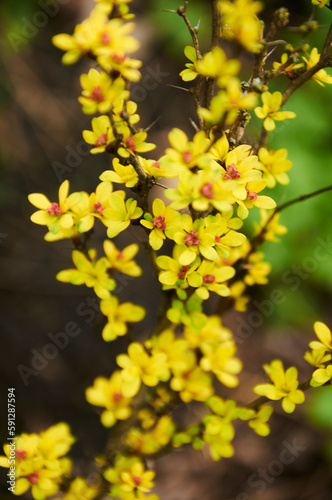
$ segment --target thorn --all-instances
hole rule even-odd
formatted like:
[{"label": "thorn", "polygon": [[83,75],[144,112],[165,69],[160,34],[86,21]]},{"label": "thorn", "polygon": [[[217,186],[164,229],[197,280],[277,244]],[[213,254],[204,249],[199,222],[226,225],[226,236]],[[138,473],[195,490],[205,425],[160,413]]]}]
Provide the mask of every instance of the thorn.
[{"label": "thorn", "polygon": [[146,128],[145,127],[145,132],[147,132],[160,120],[161,116],[160,116],[155,120]]},{"label": "thorn", "polygon": [[178,89],[188,92],[190,92],[190,90],[182,87],[169,84],[165,84],[168,86]]},{"label": "thorn", "polygon": [[177,11],[175,10],[166,9],[162,9],[163,12],[177,13]]},{"label": "thorn", "polygon": [[191,124],[196,131],[197,132],[199,132],[199,128],[192,118],[189,118],[189,120]]}]

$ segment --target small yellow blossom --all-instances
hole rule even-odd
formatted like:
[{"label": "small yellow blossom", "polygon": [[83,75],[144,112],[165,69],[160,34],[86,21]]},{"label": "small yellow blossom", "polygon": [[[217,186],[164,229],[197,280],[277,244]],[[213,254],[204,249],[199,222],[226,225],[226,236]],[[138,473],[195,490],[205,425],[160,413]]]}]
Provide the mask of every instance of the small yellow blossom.
[{"label": "small yellow blossom", "polygon": [[63,230],[70,230],[74,224],[73,212],[71,210],[75,204],[79,202],[81,198],[81,193],[73,193],[69,196],[69,183],[66,179],[60,186],[58,195],[59,197],[59,202],[51,202],[45,195],[38,193],[29,194],[28,198],[31,204],[40,209],[31,216],[32,222],[42,225],[46,225],[51,233],[55,234],[60,232]]},{"label": "small yellow blossom", "polygon": [[108,260],[104,257],[96,261],[96,249],[90,249],[88,253],[88,257],[78,250],[74,250],[72,253],[72,260],[77,269],[68,269],[59,272],[56,277],[59,281],[76,285],[80,285],[84,284],[89,288],[93,287],[96,295],[102,299],[110,298],[110,292],[116,288],[116,282],[109,276],[108,271],[110,267]]},{"label": "small yellow blossom", "polygon": [[[321,86],[326,86],[323,84],[332,84],[332,76],[327,73],[324,69],[319,69],[311,78],[314,80]],[[307,71],[317,64],[318,63],[320,59],[320,55],[318,52],[317,48],[313,48],[310,54],[310,55],[309,59],[303,57],[304,62],[305,60]]]},{"label": "small yellow blossom", "polygon": [[112,128],[111,124],[110,119],[107,115],[101,115],[103,116],[92,118],[92,131],[86,130],[83,131],[83,137],[86,142],[94,146],[90,151],[91,154],[96,154],[100,153],[105,152],[115,139]]},{"label": "small yellow blossom", "polygon": [[257,385],[254,389],[255,393],[261,396],[265,396],[269,399],[274,400],[278,400],[282,399],[282,408],[287,413],[292,413],[295,409],[296,404],[301,404],[304,402],[305,398],[303,391],[299,390],[298,387],[299,383],[297,379],[298,373],[296,367],[290,367],[285,372],[281,360],[273,360],[270,365],[266,364],[264,365],[264,369],[271,380],[273,384],[265,384]]},{"label": "small yellow blossom", "polygon": [[132,244],[126,247],[121,251],[117,249],[113,242],[109,240],[105,240],[103,246],[106,257],[110,265],[110,268],[130,276],[136,277],[141,276],[142,270],[132,258],[137,254],[139,250],[139,246],[136,244]]},{"label": "small yellow blossom", "polygon": [[107,317],[108,321],[102,332],[103,339],[106,341],[112,341],[119,336],[124,336],[127,332],[127,322],[138,322],[144,319],[146,312],[143,307],[127,302],[119,304],[119,299],[114,296],[110,296],[101,301],[100,306],[101,312]]},{"label": "small yellow blossom", "polygon": [[[255,231],[255,235],[259,235],[264,227],[264,240],[274,242],[279,242],[280,240],[275,235],[285,235],[288,231],[287,227],[279,224],[280,213],[275,214],[272,219],[270,219],[271,215],[268,211],[261,209],[260,212],[261,219],[259,224],[255,223],[254,224]],[[266,224],[268,220],[270,220],[267,225]]]},{"label": "small yellow blossom", "polygon": [[162,246],[170,228],[177,227],[181,227],[181,215],[169,206],[165,206],[164,202],[157,198],[153,202],[152,207],[153,217],[148,213],[144,214],[144,218],[140,221],[142,225],[148,229],[152,229],[149,235],[149,243],[154,250],[159,250]]},{"label": "small yellow blossom", "polygon": [[82,96],[80,96],[78,100],[83,107],[82,110],[85,114],[94,114],[97,112],[104,113],[108,113],[111,109],[119,100],[128,99],[130,94],[128,90],[125,90],[125,82],[123,78],[119,77],[113,81],[105,71],[100,72],[93,68],[91,68],[88,74],[82,74],[80,78],[82,89]]},{"label": "small yellow blossom", "polygon": [[123,392],[126,397],[132,397],[138,393],[142,382],[146,385],[152,387],[157,385],[159,380],[166,381],[170,376],[168,368],[166,364],[166,356],[164,353],[160,353],[150,356],[140,343],[134,342],[129,345],[128,350],[128,355],[124,354],[118,355],[116,359],[118,365],[123,369],[121,373],[123,381]]},{"label": "small yellow blossom", "polygon": [[116,191],[110,195],[109,200],[110,208],[104,209],[103,214],[104,218],[103,223],[108,227],[107,234],[109,238],[113,238],[128,227],[131,223],[131,221],[140,218],[144,211],[139,207],[137,207],[137,201],[132,198],[130,198],[125,201],[125,191]]},{"label": "small yellow blossom", "polygon": [[233,3],[228,0],[219,0],[218,7],[223,19],[223,35],[226,39],[233,40],[235,39],[247,49],[248,51],[256,53],[260,51],[262,47],[262,26],[256,14],[261,11],[263,7],[263,3],[255,0],[235,0]]},{"label": "small yellow blossom", "polygon": [[117,183],[121,183],[125,184],[125,186],[130,188],[135,186],[138,181],[138,175],[132,165],[128,165],[126,166],[121,164],[118,158],[113,158],[113,167],[114,171],[110,170],[105,170],[100,176],[101,181],[109,181]]},{"label": "small yellow blossom", "polygon": [[258,155],[260,162],[258,166],[263,172],[263,179],[266,179],[268,188],[274,188],[277,182],[282,185],[287,185],[289,182],[289,176],[285,173],[292,168],[292,163],[287,157],[288,151],[284,148],[277,150],[268,150],[265,148],[260,148]]},{"label": "small yellow blossom", "polygon": [[[48,497],[55,495],[59,490],[65,475],[68,475],[71,469],[71,460],[63,456],[67,454],[75,440],[70,432],[69,426],[64,423],[59,423],[38,434],[23,434],[17,437],[15,444],[15,494],[22,495],[31,488],[31,493],[35,500],[43,500]],[[6,456],[0,457],[0,466],[5,467],[10,467],[12,456],[12,448],[10,444],[4,444],[4,450]]]},{"label": "small yellow blossom", "polygon": [[132,412],[130,405],[131,399],[124,396],[122,392],[122,379],[120,371],[115,371],[108,380],[103,377],[99,377],[94,380],[93,386],[86,389],[86,399],[90,404],[106,408],[101,415],[101,422],[106,427],[114,426],[117,420],[126,420],[131,416]]},{"label": "small yellow blossom", "polygon": [[282,105],[282,96],[281,92],[275,92],[272,94],[267,91],[262,94],[261,98],[264,106],[255,108],[255,113],[257,117],[264,120],[264,128],[268,131],[272,131],[275,129],[275,125],[274,121],[282,121],[287,119],[291,119],[296,117],[296,113],[289,111],[279,111]]},{"label": "small yellow blossom", "polygon": [[314,341],[310,342],[309,346],[313,349],[321,349],[328,353],[332,353],[332,335],[330,329],[323,323],[318,321],[314,323],[314,329],[319,341]]}]

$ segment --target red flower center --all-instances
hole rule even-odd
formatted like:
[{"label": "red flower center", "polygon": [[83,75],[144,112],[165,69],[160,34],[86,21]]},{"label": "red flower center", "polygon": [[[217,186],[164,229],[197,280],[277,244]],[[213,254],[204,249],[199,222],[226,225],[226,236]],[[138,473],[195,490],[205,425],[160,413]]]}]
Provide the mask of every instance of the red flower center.
[{"label": "red flower center", "polygon": [[16,450],[15,453],[16,459],[19,461],[23,460],[24,458],[27,454],[27,452],[23,450],[24,451]]},{"label": "red flower center", "polygon": [[36,485],[38,482],[39,477],[39,473],[37,472],[35,472],[27,476],[26,477],[32,485]]},{"label": "red flower center", "polygon": [[120,250],[117,255],[117,259],[122,260],[124,259],[124,256],[122,252]]},{"label": "red flower center", "polygon": [[111,40],[110,36],[107,32],[103,32],[101,35],[101,38],[102,44],[107,45],[109,44]]},{"label": "red flower center", "polygon": [[216,279],[214,275],[207,275],[203,276],[203,282],[207,284],[211,284],[215,282]]},{"label": "red flower center", "polygon": [[256,192],[251,192],[247,189],[246,188],[247,196],[248,198],[249,196],[249,199],[254,201],[256,200],[258,196]]},{"label": "red flower center", "polygon": [[128,137],[125,142],[127,146],[130,150],[134,152],[136,149],[136,147],[134,141],[132,137]]},{"label": "red flower center", "polygon": [[155,162],[151,165],[155,168],[156,168],[160,169],[160,165],[159,162],[155,161],[157,162]]},{"label": "red flower center", "polygon": [[185,163],[190,163],[192,160],[192,153],[191,155],[190,151],[187,150],[183,152],[183,159]]},{"label": "red flower center", "polygon": [[95,144],[95,146],[99,147],[103,146],[107,144],[107,134],[102,134],[97,140]]},{"label": "red flower center", "polygon": [[104,97],[102,92],[101,87],[97,86],[99,87],[94,88],[93,92],[91,93],[89,97],[90,99],[95,101],[100,102],[104,101]]},{"label": "red flower center", "polygon": [[95,202],[94,205],[95,210],[99,213],[98,214],[102,215],[102,213],[105,209],[106,208],[102,206],[100,202]]},{"label": "red flower center", "polygon": [[113,396],[113,400],[115,403],[120,402],[123,398],[123,394],[121,393],[114,393]]},{"label": "red flower center", "polygon": [[214,197],[214,195],[212,191],[213,185],[211,182],[209,182],[204,185],[203,186],[200,191],[203,196],[209,199],[215,198]]},{"label": "red flower center", "polygon": [[183,265],[181,270],[178,274],[179,279],[184,279],[185,277],[186,272],[189,270],[189,265]]},{"label": "red flower center", "polygon": [[230,164],[232,165],[227,166],[227,172],[224,177],[226,180],[239,179],[241,176],[236,167],[235,164]]},{"label": "red flower center", "polygon": [[118,54],[113,54],[112,59],[113,57],[113,61],[120,63],[122,63],[126,60],[126,56],[122,55],[122,56]]},{"label": "red flower center", "polygon": [[138,486],[141,484],[142,480],[142,478],[135,476],[131,475],[133,476],[131,476],[133,481],[134,481],[135,485]]},{"label": "red flower center", "polygon": [[59,206],[58,203],[54,202],[46,210],[46,212],[50,215],[54,215],[58,216],[62,214],[62,210]]},{"label": "red flower center", "polygon": [[160,229],[164,231],[166,228],[165,218],[163,216],[159,216],[153,220],[153,224],[154,228],[156,228]]},{"label": "red flower center", "polygon": [[197,246],[200,244],[200,240],[197,237],[197,231],[190,231],[189,234],[186,235],[184,239],[184,242],[186,246],[193,246],[191,245]]},{"label": "red flower center", "polygon": [[220,242],[221,238],[219,236],[215,236],[215,240],[218,244]]}]

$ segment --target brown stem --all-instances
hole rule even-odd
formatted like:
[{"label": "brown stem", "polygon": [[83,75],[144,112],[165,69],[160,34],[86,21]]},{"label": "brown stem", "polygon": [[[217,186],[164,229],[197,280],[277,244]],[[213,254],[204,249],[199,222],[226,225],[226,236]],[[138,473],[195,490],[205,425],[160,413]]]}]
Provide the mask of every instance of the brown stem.
[{"label": "brown stem", "polygon": [[256,155],[260,148],[265,146],[268,136],[269,132],[263,127],[262,128],[258,142],[255,146],[254,149],[254,155],[255,153]]},{"label": "brown stem", "polygon": [[282,105],[284,105],[295,91],[301,86],[305,83],[317,72],[322,69],[331,65],[331,58],[329,55],[329,51],[331,46],[332,40],[332,24],[331,24],[322,49],[320,58],[316,65],[311,68],[293,81],[283,94]]},{"label": "brown stem", "polygon": [[[218,8],[218,0],[211,0],[212,25],[211,50],[215,47],[221,47],[221,15]],[[207,78],[205,86],[203,106],[209,109],[212,98],[214,94],[215,79],[211,78]]]},{"label": "brown stem", "polygon": [[184,6],[182,6],[178,7],[177,12],[184,20],[188,28],[193,41],[194,46],[196,53],[197,59],[201,61],[201,55],[197,34],[193,27],[192,27],[187,15],[188,2],[185,2]]}]

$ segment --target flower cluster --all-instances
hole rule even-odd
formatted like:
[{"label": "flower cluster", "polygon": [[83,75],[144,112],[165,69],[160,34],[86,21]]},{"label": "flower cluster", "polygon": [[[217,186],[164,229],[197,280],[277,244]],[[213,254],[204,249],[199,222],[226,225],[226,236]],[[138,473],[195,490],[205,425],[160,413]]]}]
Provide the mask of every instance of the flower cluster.
[{"label": "flower cluster", "polygon": [[[239,386],[243,366],[232,331],[224,323],[220,313],[231,307],[242,312],[246,310],[252,286],[266,284],[271,268],[259,247],[266,241],[276,242],[288,229],[280,223],[280,210],[266,189],[288,184],[292,163],[285,148],[269,149],[266,142],[277,121],[296,118],[295,113],[281,109],[297,83],[291,83],[291,90],[271,92],[270,80],[281,74],[293,82],[311,78],[321,85],[332,83],[332,77],[325,71],[319,50],[303,43],[298,50],[286,45],[284,54],[268,68],[270,53],[268,47],[277,31],[288,23],[287,9],[278,10],[264,39],[264,24],[257,16],[264,6],[257,0],[220,0],[214,3],[216,35],[256,55],[253,73],[247,82],[242,82],[240,61],[228,58],[218,42],[207,53],[201,53],[195,28],[190,28],[194,46],[187,46],[184,52],[189,61],[180,75],[184,82],[194,82],[190,92],[194,97],[197,115],[193,134],[174,126],[168,133],[169,145],[159,158],[144,158],[157,147],[148,138],[149,127],[137,128],[140,120],[136,103],[131,98],[130,84],[140,80],[140,61],[130,56],[139,49],[139,43],[132,35],[135,28],[129,8],[130,0],[95,0],[96,4],[88,18],[76,26],[73,35],[61,34],[53,38],[54,45],[64,51],[63,64],[73,64],[84,55],[95,62],[80,78],[81,90],[78,100],[84,114],[92,116],[91,129],[83,131],[83,138],[91,147],[90,154],[111,154],[110,168],[102,172],[93,192],[78,191],[70,194],[68,179],[60,184],[57,201],[51,201],[42,193],[29,194],[29,202],[38,209],[31,217],[32,222],[47,227],[45,239],[49,241],[68,239],[73,243],[73,267],[57,272],[58,281],[92,288],[99,300],[100,311],[106,319],[101,332],[104,341],[109,342],[130,334],[129,324],[142,321],[149,310],[130,302],[120,302],[117,296],[117,281],[121,276],[140,277],[143,271],[136,261],[140,245],[132,243],[120,249],[113,240],[129,228],[145,249],[164,299],[155,327],[148,320],[143,342],[140,335],[129,338],[127,352],[116,355],[117,368],[109,377],[97,376],[85,392],[87,402],[97,408],[102,425],[113,433],[104,455],[94,458],[100,481],[95,488],[84,477],[68,478],[72,463],[65,456],[74,440],[66,424],[59,424],[39,434],[23,434],[16,439],[16,494],[24,494],[30,487],[35,500],[43,500],[62,491],[64,500],[93,499],[105,494],[122,500],[159,499],[152,493],[155,473],[145,458],[187,444],[198,450],[207,445],[213,460],[233,456],[236,419],[243,421],[261,437],[270,433],[269,422],[273,409],[267,402],[279,400],[284,411],[291,414],[304,400],[304,384],[299,385],[297,369],[293,366],[286,369],[279,358],[263,366],[272,383],[257,384],[252,390],[260,397],[246,406],[219,395],[217,388],[231,390]],[[316,388],[332,380],[332,342],[329,327],[317,321],[314,326],[319,341],[310,342],[305,358],[314,368],[310,385]],[[178,428],[171,411],[180,404],[193,402],[204,403],[205,409],[198,422],[187,428]],[[252,114],[263,121],[259,139],[244,139],[244,132]],[[102,250],[90,246],[96,223],[107,234]],[[12,448],[7,444],[0,465],[8,466]],[[250,232],[251,215],[256,212],[260,219]],[[187,3],[176,12],[186,20]],[[213,301],[218,310],[209,316],[206,312]],[[163,196],[156,197],[152,187],[164,188]],[[327,2],[312,0],[313,4],[323,7]],[[319,71],[311,73],[318,62]]]},{"label": "flower cluster", "polygon": [[68,476],[71,470],[72,464],[70,459],[64,456],[67,454],[75,440],[71,434],[68,425],[64,423],[59,423],[38,434],[27,434],[23,433],[10,443],[4,445],[5,456],[0,457],[0,465],[3,467],[10,467],[14,462],[15,466],[15,495],[21,495],[31,489],[31,493],[35,500],[43,500],[48,497],[52,496],[58,492],[65,476]]}]

